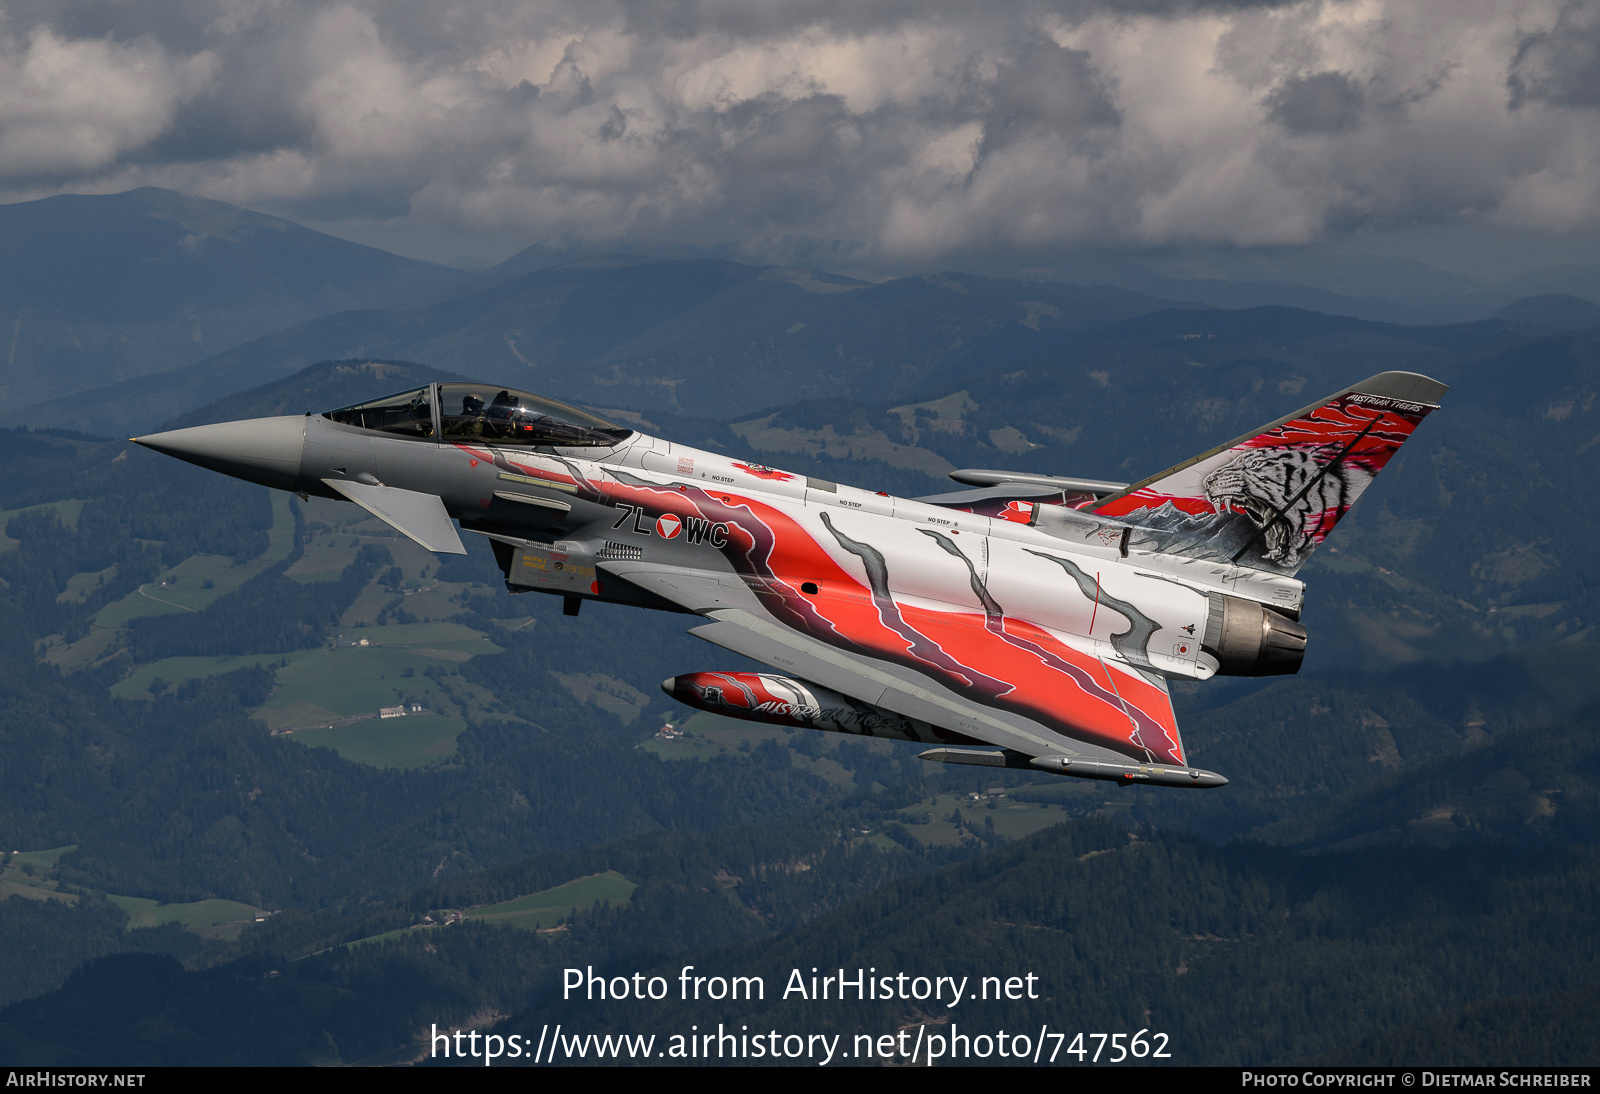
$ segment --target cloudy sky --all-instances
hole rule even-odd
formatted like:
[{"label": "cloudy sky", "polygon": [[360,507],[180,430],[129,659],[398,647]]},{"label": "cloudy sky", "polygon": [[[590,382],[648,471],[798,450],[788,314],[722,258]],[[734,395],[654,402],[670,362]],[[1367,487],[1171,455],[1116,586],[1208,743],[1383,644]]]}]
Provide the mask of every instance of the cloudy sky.
[{"label": "cloudy sky", "polygon": [[919,265],[984,254],[1321,245],[1408,248],[1466,240],[1520,268],[1547,240],[1552,258],[1577,262],[1600,233],[1600,1],[1376,0],[1295,3],[1157,0],[1009,4],[725,0],[619,3],[597,0],[314,3],[291,0],[165,0],[161,3],[10,0],[0,11],[0,201],[160,185],[276,213],[425,258],[500,258],[536,239],[727,242],[776,254],[798,237],[845,241],[874,261]]}]

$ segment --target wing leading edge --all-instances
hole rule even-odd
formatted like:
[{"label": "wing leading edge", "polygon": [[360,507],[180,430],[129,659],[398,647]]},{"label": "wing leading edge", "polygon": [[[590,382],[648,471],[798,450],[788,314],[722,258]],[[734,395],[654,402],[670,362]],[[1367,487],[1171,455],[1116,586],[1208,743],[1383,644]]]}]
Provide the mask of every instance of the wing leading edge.
[{"label": "wing leading edge", "polygon": [[[820,639],[771,618],[756,594],[739,579],[633,562],[605,562],[603,570],[703,616],[709,621],[689,631],[698,637],[864,703],[950,732],[952,744],[970,738],[1003,748],[1002,754],[940,747],[924,754],[926,759],[991,766],[1035,767],[1066,774],[1125,781],[1144,780],[1190,786],[1223,786],[1225,778],[1186,766],[1165,681],[1114,658],[1102,658],[1053,643],[1054,649],[1039,648],[1032,626],[1007,619],[1001,636],[980,616],[964,621],[962,613],[952,613],[945,628],[918,619],[919,632],[906,638],[902,657],[882,657]],[[1030,697],[1028,701],[990,698],[985,688],[958,689],[960,679],[938,665],[921,663],[913,653],[919,642],[954,652],[963,663],[1005,650],[1007,676],[1028,675],[1011,689]],[[980,703],[963,690],[991,699]]]}]

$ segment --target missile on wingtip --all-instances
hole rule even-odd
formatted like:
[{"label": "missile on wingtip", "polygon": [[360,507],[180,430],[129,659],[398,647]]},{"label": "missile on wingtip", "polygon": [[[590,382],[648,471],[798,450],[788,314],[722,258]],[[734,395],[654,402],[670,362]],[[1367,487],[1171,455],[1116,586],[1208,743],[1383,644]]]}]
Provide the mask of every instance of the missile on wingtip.
[{"label": "missile on wingtip", "polygon": [[1085,760],[1059,755],[1028,756],[1008,750],[997,751],[936,748],[920,754],[920,758],[929,761],[980,766],[1039,769],[1066,776],[1114,782],[1122,786],[1142,782],[1171,786],[1206,789],[1228,785],[1228,778],[1203,769],[1154,764],[1124,763]]}]

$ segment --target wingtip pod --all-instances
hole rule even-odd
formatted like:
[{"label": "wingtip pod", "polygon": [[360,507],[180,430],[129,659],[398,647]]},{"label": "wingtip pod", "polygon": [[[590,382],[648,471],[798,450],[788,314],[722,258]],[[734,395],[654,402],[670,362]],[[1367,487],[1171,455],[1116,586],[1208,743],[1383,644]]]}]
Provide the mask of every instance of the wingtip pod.
[{"label": "wingtip pod", "polygon": [[1145,782],[1157,785],[1204,789],[1216,788],[1227,785],[1230,780],[1220,775],[1203,769],[1155,764],[1121,764],[1082,760],[1056,755],[1033,757],[1030,762],[1033,767],[1063,775],[1113,782],[1123,785]]},{"label": "wingtip pod", "polygon": [[1217,788],[1228,784],[1228,778],[1203,769],[1154,764],[1116,763],[1078,759],[1061,755],[1026,756],[1010,750],[996,751],[936,748],[921,753],[919,758],[929,761],[969,765],[1042,770],[1066,776],[1113,782],[1123,786],[1138,783],[1200,789]]}]

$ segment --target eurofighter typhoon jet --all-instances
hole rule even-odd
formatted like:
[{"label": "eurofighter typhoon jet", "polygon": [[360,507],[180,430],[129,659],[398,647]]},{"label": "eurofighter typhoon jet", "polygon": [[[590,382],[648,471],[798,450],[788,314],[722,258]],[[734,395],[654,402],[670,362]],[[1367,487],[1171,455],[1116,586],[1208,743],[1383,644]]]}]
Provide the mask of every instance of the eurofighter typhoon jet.
[{"label": "eurofighter typhoon jet", "polygon": [[1448,389],[1423,375],[1388,371],[1133,485],[994,470],[953,471],[967,490],[907,500],[677,445],[542,396],[476,383],[438,383],[318,415],[274,417],[187,428],[136,438],[139,445],[265,486],[355,503],[433,553],[466,553],[456,528],[488,538],[510,590],[559,594],[571,616],[589,599],[693,614],[692,634],[771,667],[772,672],[699,671],[663,682],[672,697],[698,709],[757,722],[919,742],[928,760],[1184,787],[1219,787],[1228,780],[1191,762],[1174,717],[1167,681],[1296,673],[1304,657],[1303,584],[1293,576]]}]

